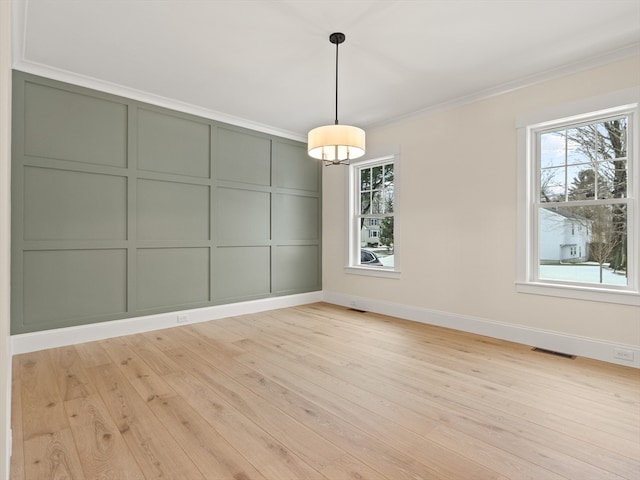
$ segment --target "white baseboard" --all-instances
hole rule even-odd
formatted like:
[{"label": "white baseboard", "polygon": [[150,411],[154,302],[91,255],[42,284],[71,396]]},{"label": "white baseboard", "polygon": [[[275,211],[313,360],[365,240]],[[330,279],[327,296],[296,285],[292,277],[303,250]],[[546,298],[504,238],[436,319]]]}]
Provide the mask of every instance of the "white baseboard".
[{"label": "white baseboard", "polygon": [[[619,344],[551,331],[492,321],[480,318],[455,314],[406,305],[389,303],[367,298],[348,295],[340,293],[324,291],[324,301],[330,303],[432,325],[440,326],[491,337],[564,353],[632,367],[640,368],[640,348],[631,345]],[[616,350],[622,350],[631,353],[633,360],[624,360],[613,357]]]},{"label": "white baseboard", "polygon": [[[432,325],[440,326],[574,355],[632,367],[640,368],[640,348],[631,345],[619,344],[583,337],[462,315],[348,295],[340,293],[324,291],[215,306],[126,319],[108,322],[15,335],[11,336],[11,353],[17,354],[150,331],[252,313],[307,304],[321,301]],[[633,360],[621,360],[613,355],[618,350],[630,352]],[[187,323],[178,323],[177,317],[185,314],[188,318]]]},{"label": "white baseboard", "polygon": [[[309,293],[269,298],[251,301],[194,309],[178,311],[93,324],[21,334],[11,336],[11,351],[13,355],[46,349],[64,346],[150,331],[230,317],[295,306],[322,301],[323,297],[322,292]],[[178,323],[177,317],[187,315],[187,321],[183,323]]]}]

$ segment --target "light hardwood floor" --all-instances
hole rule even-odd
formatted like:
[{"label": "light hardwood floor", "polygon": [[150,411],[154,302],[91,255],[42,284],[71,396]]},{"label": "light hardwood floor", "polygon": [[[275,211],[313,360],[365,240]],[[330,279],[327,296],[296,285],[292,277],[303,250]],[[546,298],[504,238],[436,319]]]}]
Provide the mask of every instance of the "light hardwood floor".
[{"label": "light hardwood floor", "polygon": [[640,479],[640,371],[581,358],[572,360],[530,351],[530,347],[324,304],[314,304],[21,355],[14,358],[13,389],[13,451],[11,480],[80,479],[271,480],[313,480],[524,479],[547,480]]}]

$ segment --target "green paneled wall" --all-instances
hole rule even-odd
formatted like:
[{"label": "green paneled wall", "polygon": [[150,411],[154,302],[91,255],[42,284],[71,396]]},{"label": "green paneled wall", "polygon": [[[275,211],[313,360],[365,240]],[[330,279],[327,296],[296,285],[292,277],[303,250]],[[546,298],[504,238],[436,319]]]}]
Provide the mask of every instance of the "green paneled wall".
[{"label": "green paneled wall", "polygon": [[321,290],[321,164],[307,156],[304,144],[16,71],[13,80],[12,248],[12,334],[16,334],[255,299]]}]

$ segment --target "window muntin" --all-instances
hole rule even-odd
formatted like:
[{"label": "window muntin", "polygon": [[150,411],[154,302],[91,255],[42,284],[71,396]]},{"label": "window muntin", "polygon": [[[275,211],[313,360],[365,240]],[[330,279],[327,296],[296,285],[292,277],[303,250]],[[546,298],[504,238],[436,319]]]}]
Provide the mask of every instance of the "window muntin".
[{"label": "window muntin", "polygon": [[557,282],[580,283],[619,287],[628,285],[628,271],[627,205],[622,203],[577,206],[547,207],[538,207],[538,254],[539,280]]},{"label": "window muntin", "polygon": [[[516,118],[518,137],[518,191],[517,266],[516,291],[525,293],[640,306],[640,256],[638,252],[640,235],[638,189],[640,185],[640,162],[637,145],[640,134],[638,111],[639,86],[633,88],[521,115]],[[621,204],[608,209],[625,207],[627,269],[625,278],[626,286],[602,282],[590,280],[580,271],[582,278],[576,281],[565,274],[571,268],[562,270],[559,278],[549,271],[558,267],[539,261],[545,247],[540,243],[541,211],[553,211],[553,207],[561,207],[566,218],[577,212],[572,207],[594,206],[594,198],[602,205]],[[626,192],[623,196],[619,190],[624,183],[613,182],[609,195],[603,194],[594,170],[593,180],[582,175],[582,180],[592,188],[574,189],[572,199],[568,198],[571,178],[581,180],[580,175],[572,175],[572,166],[589,163],[584,161],[585,152],[577,152],[572,148],[565,149],[567,154],[546,157],[544,163],[540,153],[549,146],[549,140],[557,143],[558,139],[543,134],[593,125],[621,117],[627,117],[625,148],[617,150],[617,155],[609,155],[599,161],[599,173],[603,173],[602,161],[612,158],[623,160],[603,174],[618,180],[625,174]],[[577,246],[576,256],[583,257],[587,255],[580,239],[588,227],[579,222],[574,227],[575,234],[562,246],[571,256],[571,245]],[[541,176],[542,169],[554,166],[559,167],[546,185],[557,188],[557,198],[545,198],[542,191],[545,178]],[[603,126],[595,127],[602,134]],[[598,150],[591,147],[591,153]],[[561,248],[558,243],[556,252]]]},{"label": "window muntin", "polygon": [[397,170],[397,155],[393,154],[353,163],[349,166],[350,204],[349,249],[349,263],[347,268],[350,273],[364,273],[379,276],[398,275],[396,232]]},{"label": "window muntin", "polygon": [[545,282],[598,285],[609,288],[623,288],[628,286],[628,178],[628,146],[630,113],[606,118],[594,118],[576,125],[555,125],[550,128],[534,130],[536,150],[536,191],[533,218],[538,230],[537,246],[536,280]]},{"label": "window muntin", "polygon": [[540,176],[540,202],[564,202],[626,197],[627,189],[627,164],[628,116],[621,116],[592,122],[577,127],[565,128],[555,128],[549,131],[538,132]]}]

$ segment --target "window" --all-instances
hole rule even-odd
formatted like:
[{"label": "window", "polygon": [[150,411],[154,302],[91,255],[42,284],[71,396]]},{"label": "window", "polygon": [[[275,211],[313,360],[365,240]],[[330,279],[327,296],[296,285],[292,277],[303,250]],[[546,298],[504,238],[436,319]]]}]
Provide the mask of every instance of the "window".
[{"label": "window", "polygon": [[519,246],[518,291],[640,305],[638,290],[638,172],[640,168],[638,160],[638,88],[595,100],[591,109],[588,102],[567,107],[561,112],[544,112],[518,120],[520,157],[519,168],[519,217],[522,223],[519,229]]},{"label": "window", "polygon": [[398,154],[392,154],[352,163],[349,167],[349,206],[350,210],[349,221],[349,263],[347,268],[350,273],[358,273],[379,276],[394,276],[398,271],[397,222],[397,198]]}]

